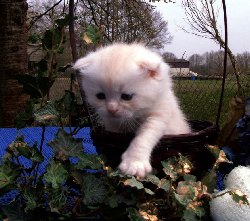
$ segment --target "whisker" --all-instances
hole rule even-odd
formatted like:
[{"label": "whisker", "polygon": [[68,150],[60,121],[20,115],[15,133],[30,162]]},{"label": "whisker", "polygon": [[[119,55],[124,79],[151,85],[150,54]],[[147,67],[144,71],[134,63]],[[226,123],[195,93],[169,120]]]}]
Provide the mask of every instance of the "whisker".
[{"label": "whisker", "polygon": [[130,133],[128,132],[135,132],[140,125],[140,122],[135,118],[125,118],[121,123],[121,127],[122,131],[126,133],[126,132]]}]

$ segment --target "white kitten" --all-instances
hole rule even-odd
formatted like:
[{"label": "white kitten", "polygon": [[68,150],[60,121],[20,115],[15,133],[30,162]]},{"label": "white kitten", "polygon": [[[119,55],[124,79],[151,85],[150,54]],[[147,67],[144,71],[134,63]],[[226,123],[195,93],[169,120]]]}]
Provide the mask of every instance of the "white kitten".
[{"label": "white kitten", "polygon": [[150,163],[151,152],[163,135],[170,134],[181,134],[190,133],[191,131],[181,110],[172,89],[172,82],[169,73],[169,67],[159,55],[139,44],[114,44],[98,50],[89,54],[85,57],[80,59],[75,63],[74,68],[80,70],[82,78],[81,82],[81,86],[84,90],[89,104],[96,110],[103,122],[106,130],[117,132],[131,131],[136,132],[136,135],[122,156],[122,160],[119,167],[123,173],[143,177],[152,170]]}]

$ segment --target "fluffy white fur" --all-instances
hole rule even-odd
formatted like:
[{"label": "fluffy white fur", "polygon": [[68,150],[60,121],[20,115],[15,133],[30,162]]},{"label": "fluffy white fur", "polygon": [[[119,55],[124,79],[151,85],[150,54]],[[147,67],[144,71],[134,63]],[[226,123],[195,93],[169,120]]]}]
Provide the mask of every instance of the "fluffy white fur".
[{"label": "fluffy white fur", "polygon": [[190,128],[180,108],[172,89],[172,82],[169,73],[169,67],[158,54],[139,44],[114,44],[109,46],[101,48],[76,61],[74,68],[79,70],[82,77],[81,86],[84,90],[89,103],[97,112],[102,120],[106,129],[115,132],[136,132],[136,135],[122,156],[122,160],[119,167],[123,173],[143,177],[152,170],[150,163],[151,152],[163,135],[169,134],[183,134],[191,132]]}]

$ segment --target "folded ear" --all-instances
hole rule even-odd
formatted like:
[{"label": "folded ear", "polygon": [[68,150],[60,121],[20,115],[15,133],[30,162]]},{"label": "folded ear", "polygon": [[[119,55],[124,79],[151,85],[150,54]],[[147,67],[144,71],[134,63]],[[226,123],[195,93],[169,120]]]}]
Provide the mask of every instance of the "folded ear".
[{"label": "folded ear", "polygon": [[73,66],[73,68],[80,71],[80,70],[85,69],[91,64],[91,58],[90,60],[89,56],[85,57],[84,57],[77,60]]},{"label": "folded ear", "polygon": [[153,62],[147,61],[143,61],[138,63],[139,67],[148,75],[146,76],[153,78],[157,80],[161,80],[163,78],[162,74],[163,75],[161,67],[161,62]]}]

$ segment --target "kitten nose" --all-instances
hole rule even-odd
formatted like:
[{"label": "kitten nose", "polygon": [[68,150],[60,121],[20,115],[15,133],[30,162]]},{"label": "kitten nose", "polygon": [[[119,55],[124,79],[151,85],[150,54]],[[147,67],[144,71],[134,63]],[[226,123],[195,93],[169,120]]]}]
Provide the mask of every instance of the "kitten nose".
[{"label": "kitten nose", "polygon": [[118,111],[118,104],[113,102],[111,102],[107,104],[107,109],[109,113],[114,114]]}]

